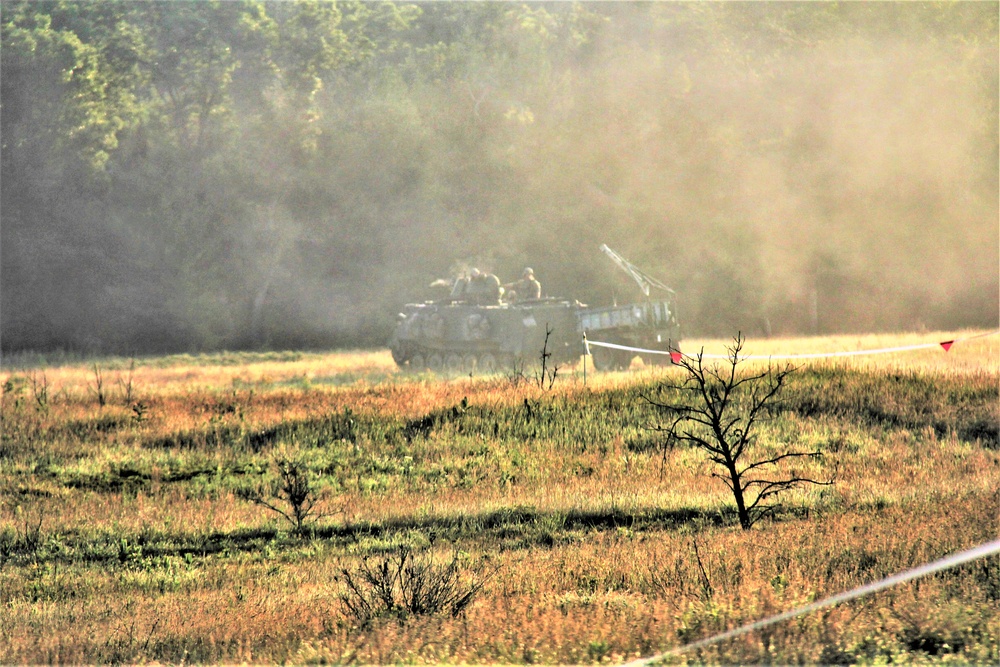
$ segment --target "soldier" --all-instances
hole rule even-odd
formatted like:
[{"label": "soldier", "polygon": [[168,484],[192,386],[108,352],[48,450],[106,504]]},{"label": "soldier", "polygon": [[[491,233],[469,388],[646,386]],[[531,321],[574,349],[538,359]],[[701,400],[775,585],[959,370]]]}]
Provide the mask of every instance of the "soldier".
[{"label": "soldier", "polygon": [[523,272],[520,280],[503,286],[508,292],[510,301],[539,299],[541,296],[541,284],[535,279],[532,267],[526,267]]},{"label": "soldier", "polygon": [[503,290],[501,287],[499,279],[493,274],[486,272],[482,272],[477,268],[472,268],[471,273],[466,293],[470,301],[479,305],[490,305],[499,303]]}]

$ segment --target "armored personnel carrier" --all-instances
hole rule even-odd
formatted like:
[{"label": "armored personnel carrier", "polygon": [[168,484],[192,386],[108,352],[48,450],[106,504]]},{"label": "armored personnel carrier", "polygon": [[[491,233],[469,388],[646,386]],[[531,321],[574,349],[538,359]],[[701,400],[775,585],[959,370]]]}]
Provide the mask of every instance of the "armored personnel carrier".
[{"label": "armored personnel carrier", "polygon": [[[404,306],[389,346],[397,365],[406,370],[460,373],[484,373],[502,372],[538,362],[544,348],[549,355],[549,364],[576,363],[588,350],[587,338],[595,343],[589,347],[596,370],[626,369],[637,354],[648,364],[671,364],[670,352],[679,350],[680,329],[676,317],[675,296],[672,290],[635,267],[605,245],[600,249],[637,281],[646,299],[640,302],[604,307],[590,307],[577,301],[558,298],[543,298],[485,305],[464,298],[461,290],[455,288],[449,298]],[[656,298],[649,296],[653,288],[663,292]]]}]

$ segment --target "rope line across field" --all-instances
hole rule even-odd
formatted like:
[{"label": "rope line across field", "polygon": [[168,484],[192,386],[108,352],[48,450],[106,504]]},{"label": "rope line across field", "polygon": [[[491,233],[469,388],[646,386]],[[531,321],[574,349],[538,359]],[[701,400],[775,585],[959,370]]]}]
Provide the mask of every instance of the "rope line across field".
[{"label": "rope line across field", "polygon": [[758,621],[694,642],[673,649],[664,653],[626,663],[623,667],[637,667],[650,664],[665,657],[678,654],[740,636],[759,629],[805,614],[871,594],[898,584],[951,568],[975,560],[1000,553],[1000,539],[998,539],[891,576],[823,599],[783,613]]},{"label": "rope line across field", "polygon": [[[947,352],[954,345],[978,338],[1000,334],[999,330],[971,336],[933,343],[928,343],[864,350],[817,353],[754,355],[740,355],[740,360],[748,360],[759,359],[767,360],[788,359],[811,359],[874,355],[903,352],[941,347]],[[586,354],[590,355],[590,347],[593,346],[634,352],[638,354],[648,354],[669,355],[676,364],[683,357],[689,358],[716,359],[728,359],[731,355],[712,354],[690,355],[676,351],[647,349],[600,341],[589,340],[584,333],[583,340]]]}]

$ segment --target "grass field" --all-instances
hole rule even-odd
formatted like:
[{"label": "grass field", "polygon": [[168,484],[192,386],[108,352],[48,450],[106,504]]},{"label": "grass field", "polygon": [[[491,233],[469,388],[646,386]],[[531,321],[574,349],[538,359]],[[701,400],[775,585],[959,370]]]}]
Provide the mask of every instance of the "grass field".
[{"label": "grass field", "polygon": [[[776,416],[760,425],[758,446],[765,451],[819,450],[823,458],[807,463],[811,474],[836,480],[833,486],[808,486],[784,494],[774,517],[741,531],[729,493],[700,452],[685,447],[662,450],[661,414],[645,399],[678,370],[641,368],[605,375],[564,367],[550,390],[513,376],[439,378],[398,374],[387,352],[216,354],[134,359],[69,359],[24,355],[4,360],[0,458],[0,663],[273,662],[314,663],[616,663],[664,651],[995,539],[1000,531],[1000,335],[938,348],[875,356],[797,362]],[[674,658],[673,663],[1000,663],[1000,559],[992,557]],[[409,555],[427,581],[470,593],[471,604],[456,612],[359,614],[347,584]],[[944,341],[984,332],[934,332],[922,334],[747,341],[745,353],[757,355],[882,348]],[[292,521],[251,499],[279,481],[279,462],[290,463],[309,484],[316,513],[298,531]],[[723,353],[728,341],[690,340],[684,350]]]}]

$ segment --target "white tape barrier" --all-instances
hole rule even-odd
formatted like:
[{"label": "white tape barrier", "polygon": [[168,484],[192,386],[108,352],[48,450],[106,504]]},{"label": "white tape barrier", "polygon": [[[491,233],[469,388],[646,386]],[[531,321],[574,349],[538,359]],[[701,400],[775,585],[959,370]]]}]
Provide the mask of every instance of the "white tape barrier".
[{"label": "white tape barrier", "polygon": [[597,341],[589,341],[585,334],[583,340],[586,354],[589,355],[591,354],[589,347],[593,346],[630,351],[638,353],[658,354],[669,355],[676,362],[682,356],[680,352],[675,351],[653,350]]},{"label": "white tape barrier", "polygon": [[626,663],[623,667],[636,667],[650,664],[665,657],[679,654],[739,636],[792,618],[877,592],[886,588],[960,565],[973,560],[1000,553],[1000,539],[993,541],[892,576],[756,622],[701,640],[681,646],[664,653]]},{"label": "white tape barrier", "polygon": [[[789,354],[781,355],[741,355],[739,360],[750,359],[808,359],[844,357],[883,354],[941,347],[947,352],[953,345],[973,339],[1000,334],[1000,330],[977,335],[940,342],[866,350],[823,353]],[[682,354],[676,351],[652,350],[598,341],[588,340],[584,335],[584,342],[586,354],[590,354],[589,346],[594,346],[635,352],[637,354],[650,354],[669,355],[676,364],[682,357],[695,358],[699,355]],[[731,355],[709,354],[700,354],[702,359],[729,359]]]}]

